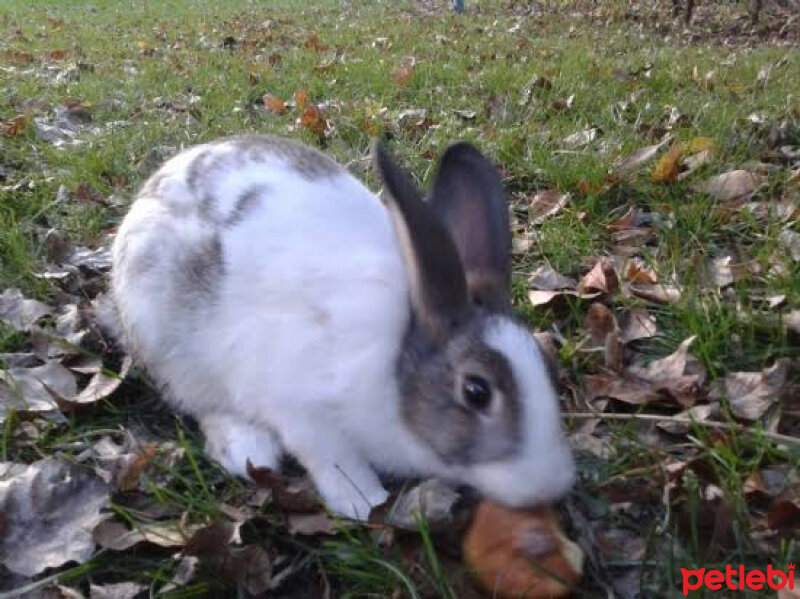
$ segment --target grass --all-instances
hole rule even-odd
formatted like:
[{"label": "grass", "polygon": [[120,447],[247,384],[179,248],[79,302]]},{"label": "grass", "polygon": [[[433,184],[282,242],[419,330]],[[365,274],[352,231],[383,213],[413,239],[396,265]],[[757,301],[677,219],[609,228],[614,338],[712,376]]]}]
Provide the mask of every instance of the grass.
[{"label": "grass", "polygon": [[[18,286],[29,296],[57,302],[56,286],[37,276],[48,260],[43,233],[55,226],[75,242],[95,246],[118,224],[136,190],[164,157],[186,145],[237,132],[269,132],[303,139],[357,170],[374,135],[388,135],[394,150],[424,184],[431,181],[435,157],[451,139],[471,139],[502,165],[508,192],[521,207],[535,190],[553,187],[572,194],[570,206],[538,227],[530,251],[518,257],[514,287],[518,313],[533,325],[544,328],[556,321],[567,341],[561,360],[573,377],[597,366],[579,352],[585,302],[535,309],[527,304],[526,275],[542,262],[576,278],[613,245],[607,227],[627,204],[659,212],[668,223],[644,253],[664,281],[674,276],[685,285],[679,303],[653,308],[662,334],[640,351],[663,357],[690,335],[698,336],[693,352],[714,379],[736,370],[760,370],[782,357],[797,358],[797,347],[760,299],[781,294],[788,298],[784,310],[800,307],[799,263],[785,260],[778,238],[785,224],[745,217],[694,189],[697,182],[766,155],[771,124],[789,123],[789,143],[798,144],[800,60],[795,47],[753,43],[727,47],[715,41],[693,45],[672,31],[669,18],[631,20],[623,2],[607,2],[591,14],[587,3],[549,2],[544,17],[530,17],[519,3],[469,3],[466,17],[453,16],[441,4],[324,1],[311,6],[287,0],[261,5],[245,1],[132,3],[101,0],[92,5],[8,0],[0,8],[0,68],[0,122],[22,114],[42,118],[53,108],[75,100],[87,105],[95,125],[118,124],[95,135],[81,134],[83,145],[56,147],[38,137],[31,125],[18,136],[0,139],[0,290]],[[675,444],[650,443],[636,420],[605,423],[617,455],[606,461],[584,459],[576,503],[603,515],[607,525],[635,529],[648,539],[639,581],[644,593],[660,597],[680,588],[680,568],[736,562],[763,568],[766,559],[780,565],[797,554],[796,540],[783,541],[777,555],[767,555],[751,536],[756,509],[746,499],[742,483],[759,466],[782,464],[796,468],[800,457],[794,449],[776,448],[766,436],[734,432],[723,437],[699,427]],[[58,452],[64,456],[108,430],[137,427],[182,448],[184,458],[172,465],[157,458],[143,480],[153,504],[198,522],[220,517],[220,503],[238,504],[251,490],[203,458],[199,433],[163,408],[147,382],[137,377],[112,398],[44,426],[34,441],[20,434],[21,417],[7,418],[2,439],[2,459],[27,462]],[[327,544],[287,537],[275,512],[268,508],[243,526],[243,536],[299,567],[286,594],[317,593],[324,579],[341,596],[455,596],[435,538],[423,531],[421,545],[406,555],[385,547],[365,530],[346,534]],[[607,186],[608,173],[617,159],[658,140],[673,106],[684,116],[672,129],[677,144],[706,136],[713,141],[716,158],[684,183],[653,185],[645,172],[617,185]],[[168,551],[151,548],[100,555],[61,576],[64,584],[135,579],[156,588],[170,579],[177,565]],[[703,478],[688,469],[668,514],[658,500],[613,512],[603,493],[619,479],[638,492],[666,483],[664,462],[689,458],[712,465]],[[324,142],[295,123],[298,113],[272,114],[259,105],[265,92],[289,100],[302,88],[313,102],[324,103],[331,130]],[[701,259],[733,250],[745,252],[762,270],[721,293],[706,289]],[[710,479],[721,489],[729,509],[731,541],[715,554],[702,545],[710,516],[701,493]],[[210,575],[163,597],[224,595],[241,582]],[[582,594],[595,597],[619,569],[589,565]],[[766,200],[783,194],[797,202],[784,169],[769,174],[769,184],[755,199]],[[564,137],[592,127],[601,129],[598,140],[584,148],[564,148]],[[0,325],[0,352],[25,349],[27,337]],[[433,127],[401,125],[397,116],[406,109],[424,109]],[[119,502],[114,511],[130,523],[146,521],[147,513]],[[553,87],[533,89],[529,102],[521,102],[524,87],[537,75],[547,77]],[[415,62],[409,82],[399,84],[392,72],[412,56]],[[715,71],[711,90],[693,80],[694,69],[701,75]],[[726,7],[722,20],[734,21],[745,6]],[[45,54],[60,48],[70,53],[66,60],[45,60]],[[634,299],[619,299],[618,310],[646,304]],[[32,56],[31,65],[15,64],[14,51]],[[757,79],[761,68],[776,64],[765,81]],[[72,200],[56,202],[62,186]],[[568,110],[556,105],[574,95]],[[789,384],[799,382],[796,363]]]}]

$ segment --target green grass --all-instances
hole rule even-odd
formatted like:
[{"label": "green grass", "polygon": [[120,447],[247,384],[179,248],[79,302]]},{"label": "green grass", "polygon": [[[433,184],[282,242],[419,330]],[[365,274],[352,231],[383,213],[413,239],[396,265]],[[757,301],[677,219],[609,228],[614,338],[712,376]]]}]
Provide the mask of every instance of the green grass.
[{"label": "green grass", "polygon": [[[685,285],[680,302],[659,308],[636,299],[616,299],[618,309],[645,304],[656,316],[661,334],[639,350],[659,357],[672,352],[686,336],[698,335],[692,351],[713,378],[738,370],[761,370],[783,356],[797,359],[797,345],[760,300],[781,293],[788,299],[782,311],[800,307],[800,273],[777,241],[784,224],[732,213],[693,187],[705,178],[767,155],[769,126],[750,123],[749,115],[762,115],[768,124],[786,122],[798,144],[800,60],[796,46],[691,44],[625,18],[627,2],[603,2],[601,20],[570,16],[570,10],[588,11],[586,2],[549,2],[544,16],[524,18],[524,7],[512,2],[467,3],[470,14],[456,18],[441,4],[326,1],[310,6],[290,0],[261,4],[243,1],[134,3],[103,0],[88,4],[8,0],[0,6],[0,122],[26,113],[34,119],[71,100],[86,103],[97,126],[119,121],[117,128],[80,136],[85,144],[58,148],[38,138],[31,125],[20,136],[0,138],[0,290],[18,286],[30,297],[57,302],[56,286],[36,276],[47,262],[43,233],[52,226],[67,233],[73,242],[95,246],[118,224],[138,186],[175,149],[223,135],[259,131],[292,136],[320,146],[345,165],[364,159],[374,135],[389,135],[392,148],[424,185],[431,180],[436,158],[451,139],[472,139],[504,169],[506,188],[520,207],[537,190],[552,187],[573,193],[569,206],[537,228],[532,248],[515,263],[514,295],[520,316],[541,329],[556,323],[567,341],[561,359],[576,384],[598,364],[579,352],[585,301],[534,309],[527,304],[526,275],[543,262],[577,278],[613,244],[606,227],[627,204],[659,212],[666,223],[643,254],[664,281],[674,276]],[[784,541],[779,555],[765,555],[750,535],[758,511],[746,502],[742,483],[757,466],[799,463],[796,449],[778,449],[767,437],[729,431],[724,439],[701,428],[671,445],[648,443],[636,420],[606,423],[618,456],[607,461],[581,460],[582,479],[573,502],[617,524],[637,529],[649,541],[640,584],[652,596],[665,596],[679,587],[681,567],[743,562],[758,567],[796,557],[796,541]],[[220,516],[219,503],[238,504],[250,489],[203,458],[201,435],[160,405],[155,391],[137,378],[108,400],[44,426],[38,439],[26,442],[20,432],[21,418],[9,418],[2,433],[2,459],[29,462],[116,429],[138,426],[182,446],[185,456],[169,468],[156,458],[144,475],[149,497],[164,509],[186,514],[188,522],[207,522]],[[296,596],[319,591],[326,572],[336,596],[453,596],[452,568],[440,564],[435,535],[420,534],[423,541],[411,558],[388,549],[365,530],[344,534],[331,543],[287,537],[280,515],[268,506],[242,528],[244,537],[301,564],[289,585]],[[612,512],[604,494],[608,483],[629,476],[632,487],[665,484],[664,462],[691,457],[708,463],[730,510],[732,536],[723,553],[704,554],[698,482],[688,473],[669,514],[657,499],[628,512]],[[618,185],[607,185],[611,165],[632,151],[655,142],[672,106],[688,117],[672,128],[676,144],[704,136],[713,140],[716,158],[685,182],[667,186],[651,184],[647,169]],[[63,584],[136,579],[159,589],[177,567],[169,552],[151,548],[118,553],[105,552],[62,576]],[[271,115],[259,103],[266,92],[288,100],[301,88],[313,102],[325,102],[332,131],[324,143],[295,124],[297,110]],[[701,257],[738,250],[761,269],[723,293],[708,291],[702,280]],[[168,597],[226,595],[237,583],[210,574]],[[799,197],[784,169],[770,175],[770,185],[755,198]],[[581,596],[598,596],[615,568],[588,566]],[[603,134],[586,148],[564,148],[562,138],[595,125]],[[396,115],[412,107],[425,109],[431,128],[399,127]],[[0,351],[20,351],[28,338],[0,325]],[[410,55],[417,61],[408,85],[397,84],[391,73]],[[549,78],[553,88],[533,90],[529,103],[522,103],[523,89],[536,74]],[[130,523],[144,522],[145,516],[119,502],[114,511]],[[715,70],[713,89],[704,89],[691,78],[695,67],[701,76]],[[31,65],[15,66],[4,51],[31,54]],[[781,61],[765,83],[756,81],[761,67]],[[67,49],[68,60],[46,62],[46,51]],[[75,64],[74,78],[62,83],[55,75]],[[306,44],[313,33],[326,48],[319,53]],[[65,204],[54,201],[62,185],[73,199]],[[569,110],[553,105],[575,95]],[[746,9],[726,8],[729,21]],[[125,199],[120,206],[103,201],[113,195]],[[454,111],[473,111],[475,119],[464,119]],[[629,102],[628,110],[613,109],[617,102]],[[222,43],[230,35],[236,43],[228,49]],[[795,363],[789,383],[799,382]]]}]

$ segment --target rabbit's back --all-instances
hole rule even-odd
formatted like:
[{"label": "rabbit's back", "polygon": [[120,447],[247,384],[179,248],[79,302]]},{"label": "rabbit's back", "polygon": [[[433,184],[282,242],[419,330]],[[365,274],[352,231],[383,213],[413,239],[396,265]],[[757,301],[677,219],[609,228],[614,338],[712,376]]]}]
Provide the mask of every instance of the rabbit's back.
[{"label": "rabbit's back", "polygon": [[[224,409],[263,414],[264,408],[279,409],[312,400],[319,406],[348,397],[368,396],[371,385],[385,393],[408,317],[408,289],[401,256],[387,211],[373,194],[326,156],[297,144],[268,137],[252,136],[223,140],[190,149],[167,162],[143,188],[120,228],[114,248],[113,292],[127,339],[137,356],[185,409],[194,413]],[[252,405],[241,390],[259,388],[265,404]]]}]

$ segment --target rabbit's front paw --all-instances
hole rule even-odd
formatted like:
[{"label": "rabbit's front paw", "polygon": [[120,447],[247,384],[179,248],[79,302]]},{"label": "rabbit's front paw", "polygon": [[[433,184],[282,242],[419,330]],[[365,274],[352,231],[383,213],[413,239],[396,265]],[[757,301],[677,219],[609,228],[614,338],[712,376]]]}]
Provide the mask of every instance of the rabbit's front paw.
[{"label": "rabbit's front paw", "polygon": [[256,427],[226,415],[215,414],[204,417],[200,424],[206,438],[205,450],[208,456],[220,463],[225,470],[232,474],[248,478],[246,463],[251,462],[253,466],[277,469],[282,451],[280,444],[274,433],[266,428]]},{"label": "rabbit's front paw", "polygon": [[390,495],[379,483],[376,487],[369,489],[357,488],[347,481],[330,490],[319,490],[328,509],[336,514],[349,519],[364,521],[368,519],[372,509],[384,503]]}]

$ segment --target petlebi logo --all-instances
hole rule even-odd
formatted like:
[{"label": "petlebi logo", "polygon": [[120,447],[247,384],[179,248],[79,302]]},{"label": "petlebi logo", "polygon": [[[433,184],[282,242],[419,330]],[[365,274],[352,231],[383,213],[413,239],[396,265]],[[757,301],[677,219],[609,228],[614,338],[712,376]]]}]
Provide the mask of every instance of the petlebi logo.
[{"label": "petlebi logo", "polygon": [[776,569],[771,565],[767,566],[766,571],[758,570],[751,570],[746,572],[744,566],[740,564],[737,569],[727,564],[724,572],[720,570],[703,568],[692,570],[681,568],[682,578],[682,595],[687,596],[689,591],[704,588],[711,590],[720,590],[724,589],[735,590],[761,590],[767,588],[775,590],[785,589],[794,590],[795,586],[794,581],[795,563],[789,563],[786,570]]}]

